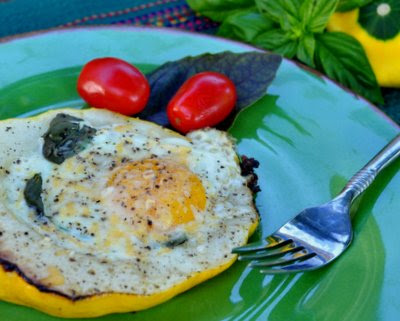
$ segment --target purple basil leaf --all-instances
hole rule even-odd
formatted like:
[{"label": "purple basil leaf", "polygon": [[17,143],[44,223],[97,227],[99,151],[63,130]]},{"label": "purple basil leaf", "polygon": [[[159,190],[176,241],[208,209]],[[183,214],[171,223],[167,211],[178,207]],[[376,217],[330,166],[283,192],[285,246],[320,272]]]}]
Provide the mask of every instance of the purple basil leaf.
[{"label": "purple basil leaf", "polygon": [[167,62],[148,74],[147,76],[151,89],[151,93],[149,101],[144,111],[136,116],[148,120],[152,121],[164,126],[168,126],[168,121],[166,113],[166,108],[168,103],[183,83],[190,77],[197,73],[205,71],[212,71],[222,73],[231,79],[236,87],[238,99],[234,110],[223,123],[222,129],[227,129],[231,124],[236,114],[245,107],[250,105],[266,94],[267,88],[274,78],[282,59],[279,55],[263,52],[252,52],[240,53],[225,52],[216,54],[205,54],[193,57],[186,57],[177,61]]}]

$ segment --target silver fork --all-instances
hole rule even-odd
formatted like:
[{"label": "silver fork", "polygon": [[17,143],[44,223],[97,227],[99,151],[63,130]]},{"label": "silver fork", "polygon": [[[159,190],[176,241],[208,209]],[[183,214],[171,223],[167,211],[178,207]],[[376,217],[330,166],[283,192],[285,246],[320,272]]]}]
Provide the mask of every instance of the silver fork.
[{"label": "silver fork", "polygon": [[351,242],[353,235],[350,217],[350,208],[354,200],[369,187],[379,173],[400,155],[400,135],[398,135],[358,172],[352,177],[337,197],[330,201],[320,206],[305,209],[265,239],[266,240],[235,248],[231,252],[239,254],[239,260],[251,260],[250,266],[260,268],[261,273],[284,273],[308,271],[317,269],[331,262],[344,252]]}]

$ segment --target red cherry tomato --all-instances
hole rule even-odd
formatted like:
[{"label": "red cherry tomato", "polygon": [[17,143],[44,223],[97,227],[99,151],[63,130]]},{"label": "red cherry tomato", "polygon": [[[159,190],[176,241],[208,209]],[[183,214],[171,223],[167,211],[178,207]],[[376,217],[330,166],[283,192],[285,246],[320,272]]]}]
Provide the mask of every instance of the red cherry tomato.
[{"label": "red cherry tomato", "polygon": [[105,108],[122,114],[129,115],[135,114],[143,110],[149,98],[150,92],[150,87],[146,78],[136,67],[120,59],[109,57],[95,59],[87,63],[83,68],[79,76],[77,84],[77,89],[80,95],[89,105],[100,108]]},{"label": "red cherry tomato", "polygon": [[234,107],[237,99],[236,89],[234,84],[229,78],[222,74],[215,72],[201,72],[188,79],[179,89],[167,106],[167,113],[169,121],[173,127],[183,133],[186,133],[192,130],[206,127],[216,125],[227,117]]}]

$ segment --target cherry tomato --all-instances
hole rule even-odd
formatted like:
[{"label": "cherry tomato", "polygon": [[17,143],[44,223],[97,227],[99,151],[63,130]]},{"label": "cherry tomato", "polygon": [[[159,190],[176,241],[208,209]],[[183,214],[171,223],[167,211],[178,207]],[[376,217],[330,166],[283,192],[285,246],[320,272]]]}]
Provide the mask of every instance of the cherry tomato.
[{"label": "cherry tomato", "polygon": [[192,130],[206,127],[216,125],[227,117],[234,107],[236,103],[237,97],[235,85],[229,78],[222,74],[215,72],[201,72],[187,79],[174,96],[169,103],[167,107],[167,113],[169,121],[173,127],[183,133],[186,133]]},{"label": "cherry tomato", "polygon": [[100,108],[104,108],[126,115],[131,115],[140,112],[146,106],[150,93],[150,87],[146,78],[137,68],[127,62],[120,59],[109,57],[95,59],[87,63],[83,68],[79,76],[77,84],[77,89],[80,95],[89,105]]}]

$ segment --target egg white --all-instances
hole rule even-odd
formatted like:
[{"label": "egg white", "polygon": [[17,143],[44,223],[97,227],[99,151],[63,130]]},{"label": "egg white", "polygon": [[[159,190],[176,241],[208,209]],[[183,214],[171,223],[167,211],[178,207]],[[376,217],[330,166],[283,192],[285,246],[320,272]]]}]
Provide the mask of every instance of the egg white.
[{"label": "egg white", "polygon": [[[0,122],[1,165],[0,172],[0,230],[3,235],[0,239],[0,253],[7,253],[3,256],[21,267],[27,277],[46,284],[49,288],[73,297],[109,292],[150,294],[165,290],[181,282],[195,273],[218,266],[232,259],[231,249],[245,243],[258,218],[245,177],[241,176],[237,158],[231,138],[224,132],[212,129],[194,131],[185,137],[148,122],[122,116],[103,110],[92,109],[81,111],[67,109],[49,112],[37,118]],[[130,210],[117,194],[123,192],[114,186],[113,178],[128,165],[143,161],[151,163],[153,159],[197,178],[204,189],[205,205],[202,210],[192,205],[193,219],[183,224],[172,224],[165,221],[135,222],[136,215],[141,218],[146,217],[146,200],[141,199],[131,204],[142,204],[140,209]],[[84,119],[85,124],[97,129],[95,137],[84,150],[59,165],[50,162],[42,157],[43,135],[52,119],[60,112]],[[23,193],[27,180],[36,173],[41,173],[43,181],[42,197],[48,222],[44,225],[38,218],[34,210],[26,203]],[[186,241],[175,246],[166,246],[166,240],[184,235]],[[170,188],[161,194],[167,198],[169,192],[175,197],[181,193],[172,190],[174,185],[170,184]],[[132,218],[133,224],[127,222],[126,218]],[[159,202],[152,197],[150,202]]]}]

